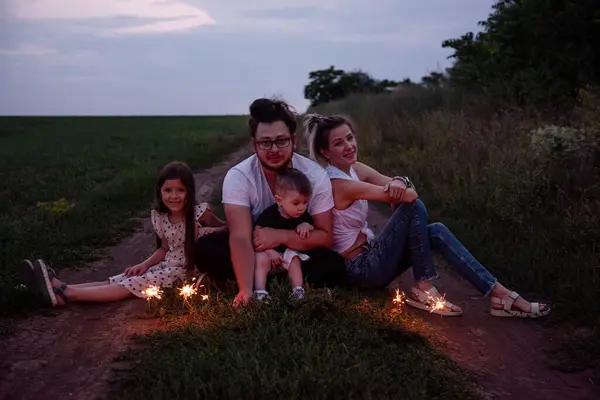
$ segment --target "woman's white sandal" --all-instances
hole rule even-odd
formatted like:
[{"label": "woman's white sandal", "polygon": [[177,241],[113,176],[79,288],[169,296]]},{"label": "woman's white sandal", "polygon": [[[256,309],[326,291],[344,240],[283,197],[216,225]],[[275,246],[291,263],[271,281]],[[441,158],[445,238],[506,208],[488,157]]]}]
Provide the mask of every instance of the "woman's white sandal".
[{"label": "woman's white sandal", "polygon": [[[433,287],[427,291],[423,291],[415,287],[413,287],[411,291],[413,295],[417,297],[417,301],[410,296],[405,299],[406,303],[416,308],[424,310],[441,315],[448,316],[458,316],[462,315],[463,311],[455,311],[451,310],[454,305],[448,301],[439,293],[435,287]],[[444,308],[435,307],[439,304]]]},{"label": "woman's white sandal", "polygon": [[492,307],[490,311],[491,315],[499,317],[510,317],[531,318],[535,318],[547,315],[550,313],[550,309],[546,304],[544,310],[541,310],[540,303],[534,302],[531,303],[531,312],[526,312],[516,308],[512,309],[514,303],[520,296],[517,292],[513,291],[506,297],[502,298],[495,296],[491,296],[491,303],[503,305],[503,309],[496,309]]}]

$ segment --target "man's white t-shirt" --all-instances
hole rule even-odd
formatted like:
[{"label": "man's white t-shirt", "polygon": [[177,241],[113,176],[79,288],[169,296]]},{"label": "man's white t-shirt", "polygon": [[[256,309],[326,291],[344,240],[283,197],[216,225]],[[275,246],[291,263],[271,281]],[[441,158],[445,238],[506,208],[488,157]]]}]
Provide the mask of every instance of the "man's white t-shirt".
[{"label": "man's white t-shirt", "polygon": [[[227,204],[232,204],[246,206],[250,208],[253,222],[257,219],[264,210],[276,202],[266,179],[260,162],[255,154],[230,169],[224,179],[222,194],[222,203]],[[292,158],[292,167],[298,169],[308,177],[312,187],[312,194],[309,200],[308,211],[312,216],[332,209],[334,205],[331,182],[325,169],[315,162],[294,152]]]}]

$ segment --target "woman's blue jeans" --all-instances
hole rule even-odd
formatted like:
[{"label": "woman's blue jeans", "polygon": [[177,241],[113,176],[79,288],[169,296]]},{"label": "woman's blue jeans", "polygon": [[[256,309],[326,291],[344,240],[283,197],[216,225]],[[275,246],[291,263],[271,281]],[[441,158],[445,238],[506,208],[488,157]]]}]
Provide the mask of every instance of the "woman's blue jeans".
[{"label": "woman's blue jeans", "polygon": [[412,266],[415,281],[432,280],[439,277],[433,264],[432,250],[439,251],[449,264],[481,293],[486,296],[491,292],[497,281],[471,254],[442,223],[436,223],[428,224],[428,215],[424,204],[421,200],[417,200],[413,203],[405,203],[399,206],[393,213],[374,242],[366,246],[365,250],[347,263],[349,278],[356,283],[373,287],[385,287],[396,277]]}]

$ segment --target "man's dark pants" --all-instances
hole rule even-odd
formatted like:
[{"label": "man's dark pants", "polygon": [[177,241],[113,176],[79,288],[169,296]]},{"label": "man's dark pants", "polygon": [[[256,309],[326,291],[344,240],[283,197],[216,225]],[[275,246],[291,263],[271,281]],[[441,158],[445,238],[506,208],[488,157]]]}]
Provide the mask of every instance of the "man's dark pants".
[{"label": "man's dark pants", "polygon": [[[222,285],[227,279],[236,280],[230,256],[229,237],[229,232],[220,232],[200,237],[196,243],[195,250],[195,259],[198,270],[203,273],[207,273],[211,280]],[[303,278],[308,284],[315,288],[339,286],[346,284],[346,267],[344,258],[338,253],[328,248],[321,247],[301,252],[308,255],[310,259],[302,263]]]}]

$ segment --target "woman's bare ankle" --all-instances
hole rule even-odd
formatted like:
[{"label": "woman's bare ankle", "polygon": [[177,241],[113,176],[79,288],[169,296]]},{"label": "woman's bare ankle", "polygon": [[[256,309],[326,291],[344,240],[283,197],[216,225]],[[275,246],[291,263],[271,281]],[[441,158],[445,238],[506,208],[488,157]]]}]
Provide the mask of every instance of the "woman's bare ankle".
[{"label": "woman's bare ankle", "polygon": [[55,277],[54,277],[51,282],[51,284],[53,288],[57,288],[61,287],[62,283],[62,282]]},{"label": "woman's bare ankle", "polygon": [[[525,312],[531,312],[531,303],[524,299],[523,297],[519,296],[514,302],[512,306],[513,309],[518,309]],[[502,298],[506,298],[513,292],[499,283],[497,284],[492,292],[492,296]],[[492,302],[492,307],[500,309],[504,307],[502,304]]]},{"label": "woman's bare ankle", "polygon": [[504,286],[498,282],[494,287],[494,288],[492,292],[492,296],[501,297],[505,297],[511,294],[512,290],[509,289]]},{"label": "woman's bare ankle", "polygon": [[415,284],[415,285],[418,289],[422,291],[426,291],[432,288],[433,286],[434,285],[430,282],[432,281],[417,281]]}]

